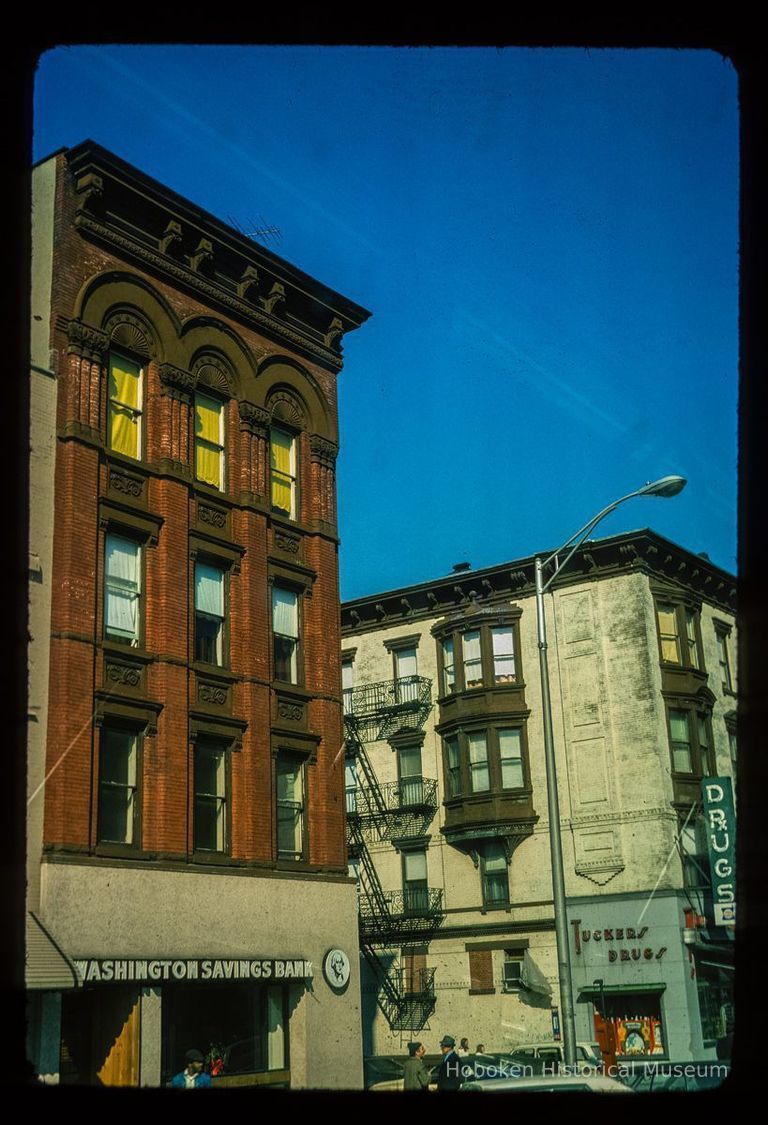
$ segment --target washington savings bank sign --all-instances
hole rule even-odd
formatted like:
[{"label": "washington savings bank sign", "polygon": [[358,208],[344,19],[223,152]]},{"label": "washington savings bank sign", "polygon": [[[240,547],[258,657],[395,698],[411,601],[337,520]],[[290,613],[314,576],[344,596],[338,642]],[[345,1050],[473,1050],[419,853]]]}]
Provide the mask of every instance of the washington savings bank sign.
[{"label": "washington savings bank sign", "polygon": [[302,959],[168,959],[113,959],[87,958],[72,960],[84,983],[114,983],[133,982],[149,984],[164,982],[215,981],[280,981],[292,979],[311,979],[313,975],[312,962]]}]

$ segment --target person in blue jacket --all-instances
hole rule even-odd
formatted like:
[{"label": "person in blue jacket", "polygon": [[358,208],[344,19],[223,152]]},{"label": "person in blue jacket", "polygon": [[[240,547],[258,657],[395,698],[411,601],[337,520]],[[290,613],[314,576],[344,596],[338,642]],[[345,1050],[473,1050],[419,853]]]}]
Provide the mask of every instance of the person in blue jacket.
[{"label": "person in blue jacket", "polygon": [[186,1052],[185,1060],[187,1064],[186,1069],[174,1076],[171,1081],[170,1086],[175,1088],[190,1089],[198,1089],[212,1086],[211,1076],[203,1071],[204,1057],[200,1050],[192,1049]]}]

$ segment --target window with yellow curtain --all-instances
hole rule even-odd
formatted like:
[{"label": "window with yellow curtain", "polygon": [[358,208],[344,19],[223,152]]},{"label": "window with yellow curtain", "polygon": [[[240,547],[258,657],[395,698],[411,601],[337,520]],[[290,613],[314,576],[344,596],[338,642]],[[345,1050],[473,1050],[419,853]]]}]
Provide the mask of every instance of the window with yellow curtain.
[{"label": "window with yellow curtain", "polygon": [[296,496],[295,437],[282,429],[272,428],[270,434],[271,507],[276,510],[292,518],[296,517]]},{"label": "window with yellow curtain", "polygon": [[224,477],[224,403],[220,400],[198,393],[195,397],[195,473],[196,479],[219,489],[223,489]]},{"label": "window with yellow curtain", "polygon": [[141,456],[142,379],[143,373],[141,366],[125,357],[112,354],[109,363],[109,399],[108,442],[111,449],[138,460]]}]

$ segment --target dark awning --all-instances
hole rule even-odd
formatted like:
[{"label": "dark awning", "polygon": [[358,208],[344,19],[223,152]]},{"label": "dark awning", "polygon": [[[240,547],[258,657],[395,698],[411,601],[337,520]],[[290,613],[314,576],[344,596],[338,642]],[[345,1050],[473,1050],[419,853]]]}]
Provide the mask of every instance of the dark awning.
[{"label": "dark awning", "polygon": [[652,983],[612,984],[606,981],[602,987],[593,985],[580,987],[578,1001],[592,1001],[599,999],[601,995],[661,993],[667,988],[664,982]]},{"label": "dark awning", "polygon": [[26,918],[26,955],[25,980],[27,989],[34,990],[60,991],[75,989],[83,983],[73,963],[62,950],[49,931],[33,913],[28,912]]}]

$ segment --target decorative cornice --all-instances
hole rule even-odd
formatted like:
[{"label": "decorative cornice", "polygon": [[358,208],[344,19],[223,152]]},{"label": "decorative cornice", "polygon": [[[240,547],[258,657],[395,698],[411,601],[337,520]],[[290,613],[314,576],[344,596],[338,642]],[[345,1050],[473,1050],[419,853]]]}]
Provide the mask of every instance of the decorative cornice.
[{"label": "decorative cornice", "polygon": [[193,374],[168,363],[163,363],[159,368],[159,376],[161,384],[161,393],[180,400],[189,403],[194,392],[197,380]]},{"label": "decorative cornice", "polygon": [[[589,581],[599,581],[621,575],[647,575],[650,582],[664,582],[668,590],[718,607],[728,613],[735,613],[736,583],[734,577],[649,530],[589,542],[586,550],[577,551],[566,570],[558,576],[553,589],[558,590]],[[431,582],[374,594],[342,605],[342,635],[353,635],[359,632],[420,620],[427,620],[454,613],[473,603],[490,609],[503,607],[508,600],[534,597],[535,557],[531,557],[459,576],[451,574]]]},{"label": "decorative cornice", "polygon": [[245,401],[239,401],[238,406],[241,423],[241,428],[257,436],[266,437],[270,422],[270,415],[268,411],[261,407]]},{"label": "decorative cornice", "polygon": [[109,337],[105,332],[84,324],[78,320],[71,320],[67,326],[68,343],[68,353],[78,355],[85,358],[101,362],[109,346]]},{"label": "decorative cornice", "polygon": [[339,449],[334,443],[318,435],[310,435],[310,443],[311,459],[332,469],[334,468]]},{"label": "decorative cornice", "polygon": [[148,265],[160,273],[170,277],[202,294],[206,301],[224,306],[247,322],[267,331],[297,346],[336,371],[341,370],[342,362],[340,356],[325,346],[296,331],[269,313],[249,304],[193,270],[172,260],[166,255],[142,245],[135,240],[119,233],[107,224],[98,221],[83,211],[76,216],[75,225],[80,231],[102,240]]}]

